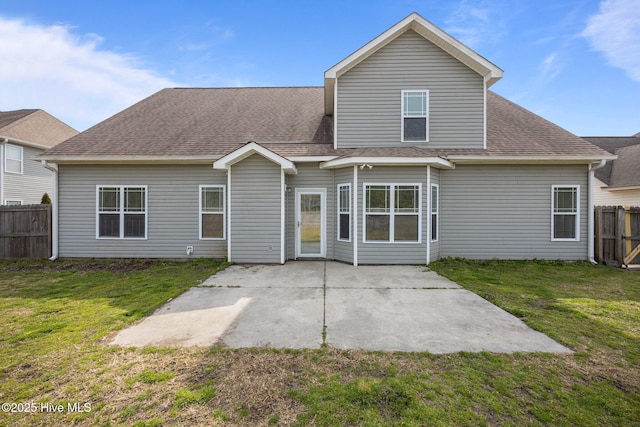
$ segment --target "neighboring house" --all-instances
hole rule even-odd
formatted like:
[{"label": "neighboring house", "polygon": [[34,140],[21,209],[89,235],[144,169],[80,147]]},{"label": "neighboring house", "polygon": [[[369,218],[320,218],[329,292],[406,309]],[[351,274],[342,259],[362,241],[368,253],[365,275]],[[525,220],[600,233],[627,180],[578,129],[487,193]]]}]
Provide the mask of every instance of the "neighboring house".
[{"label": "neighboring house", "polygon": [[40,161],[32,161],[35,156],[69,138],[79,133],[74,129],[42,110],[36,109],[26,109],[13,111],[0,112],[0,204],[39,204],[44,193],[52,194],[53,173],[42,165]]},{"label": "neighboring house", "polygon": [[616,157],[488,90],[502,75],[502,70],[416,14],[412,14],[325,72],[325,87],[165,89],[50,150],[40,157],[58,166],[59,215],[55,254],[65,257],[224,257],[239,263],[281,263],[293,259],[328,258],[356,264],[426,264],[441,257],[586,260],[592,256],[592,169],[596,163]]},{"label": "neighboring house", "polygon": [[594,198],[595,205],[602,206],[640,206],[640,133],[630,137],[582,137],[588,141],[619,157],[595,173]]}]

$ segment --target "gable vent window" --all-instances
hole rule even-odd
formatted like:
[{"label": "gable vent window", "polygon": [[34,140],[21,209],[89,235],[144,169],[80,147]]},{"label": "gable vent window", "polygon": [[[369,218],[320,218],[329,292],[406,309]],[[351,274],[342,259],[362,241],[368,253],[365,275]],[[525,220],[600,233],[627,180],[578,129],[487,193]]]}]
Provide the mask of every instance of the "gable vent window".
[{"label": "gable vent window", "polygon": [[402,90],[402,142],[428,142],[428,98],[429,92],[426,90],[416,91]]}]

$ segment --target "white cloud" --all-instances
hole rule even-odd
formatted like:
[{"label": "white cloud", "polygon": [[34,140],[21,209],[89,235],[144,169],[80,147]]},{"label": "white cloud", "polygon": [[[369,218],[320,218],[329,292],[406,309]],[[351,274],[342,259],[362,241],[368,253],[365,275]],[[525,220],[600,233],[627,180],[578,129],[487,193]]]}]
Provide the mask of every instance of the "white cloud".
[{"label": "white cloud", "polygon": [[599,12],[589,18],[587,25],[581,35],[588,39],[594,49],[603,53],[609,64],[625,71],[631,79],[640,82],[640,0],[606,0],[601,3]]},{"label": "white cloud", "polygon": [[477,48],[481,44],[498,40],[506,31],[506,25],[503,19],[496,15],[502,6],[498,3],[485,0],[462,0],[448,17],[446,21],[447,31],[460,39],[461,42],[473,48]]},{"label": "white cloud", "polygon": [[546,82],[550,82],[558,76],[562,69],[562,65],[557,52],[554,52],[549,55],[539,64],[539,68],[542,74],[542,79]]},{"label": "white cloud", "polygon": [[152,71],[140,67],[134,57],[99,49],[102,39],[94,34],[80,36],[74,35],[70,27],[61,25],[43,26],[28,24],[21,20],[0,18],[0,80],[3,86],[0,101],[0,110],[10,110],[24,108],[41,108],[77,129],[82,130],[112,115],[164,87],[173,87],[179,85],[171,80],[155,75]]}]

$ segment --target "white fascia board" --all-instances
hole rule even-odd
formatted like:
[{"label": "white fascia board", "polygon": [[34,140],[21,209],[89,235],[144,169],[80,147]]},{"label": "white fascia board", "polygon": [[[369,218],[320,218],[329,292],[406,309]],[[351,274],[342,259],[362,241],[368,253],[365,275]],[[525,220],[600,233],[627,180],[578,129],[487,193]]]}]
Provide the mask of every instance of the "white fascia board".
[{"label": "white fascia board", "polygon": [[616,156],[595,157],[591,156],[503,156],[472,156],[458,155],[460,156],[450,155],[446,159],[458,164],[498,164],[502,163],[519,164],[588,164],[602,160],[615,160]]},{"label": "white fascia board", "polygon": [[287,157],[291,162],[298,163],[303,163],[324,162],[329,161],[339,157],[334,155],[335,156],[295,156]]},{"label": "white fascia board", "polygon": [[487,79],[487,87],[490,86],[502,77],[503,71],[498,67],[418,14],[414,12],[329,69],[325,73],[325,84],[330,80],[334,80],[390,42],[408,30],[413,30],[451,55]]},{"label": "white fascia board", "polygon": [[640,190],[640,185],[636,185],[636,186],[614,187],[607,187],[606,189],[611,192],[629,190]]},{"label": "white fascia board", "polygon": [[124,156],[102,156],[98,155],[84,156],[48,156],[46,153],[33,159],[37,161],[45,160],[52,163],[65,164],[208,164],[220,157],[218,156],[183,156],[179,157],[169,156],[142,156],[138,155]]},{"label": "white fascia board", "polygon": [[19,145],[38,149],[45,150],[52,148],[53,147],[37,143],[22,140],[2,135],[0,135],[0,140],[2,140],[6,139],[8,144]]},{"label": "white fascia board", "polygon": [[421,166],[430,165],[438,168],[449,169],[454,169],[454,164],[445,159],[438,157],[347,157],[320,163],[320,169],[332,169],[364,164],[384,166]]},{"label": "white fascia board", "polygon": [[297,174],[297,170],[293,162],[254,142],[250,142],[238,149],[217,160],[213,163],[213,169],[219,169],[226,170],[232,165],[239,162],[252,155],[257,154],[281,166],[285,173],[293,174]]}]

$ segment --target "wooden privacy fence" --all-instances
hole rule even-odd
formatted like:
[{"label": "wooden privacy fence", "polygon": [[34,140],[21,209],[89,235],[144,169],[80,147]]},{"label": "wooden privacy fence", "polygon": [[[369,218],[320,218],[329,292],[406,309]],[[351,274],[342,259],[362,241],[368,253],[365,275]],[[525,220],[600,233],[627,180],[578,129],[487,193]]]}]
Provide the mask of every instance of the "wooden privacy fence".
[{"label": "wooden privacy fence", "polygon": [[9,206],[0,206],[0,258],[18,258],[22,257],[39,258],[47,258],[51,256],[51,205],[11,205]]},{"label": "wooden privacy fence", "polygon": [[618,266],[626,266],[640,263],[640,207],[604,206],[597,206],[595,210],[595,256],[597,261],[604,264]]}]

